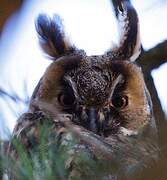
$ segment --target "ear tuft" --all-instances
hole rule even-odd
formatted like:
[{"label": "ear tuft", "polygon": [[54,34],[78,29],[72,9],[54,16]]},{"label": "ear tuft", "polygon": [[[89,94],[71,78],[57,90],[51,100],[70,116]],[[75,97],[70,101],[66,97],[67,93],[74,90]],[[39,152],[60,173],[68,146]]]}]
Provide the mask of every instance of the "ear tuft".
[{"label": "ear tuft", "polygon": [[107,55],[111,57],[111,59],[116,60],[124,60],[135,61],[140,54],[141,49],[140,32],[139,21],[137,13],[135,9],[129,0],[115,0],[111,1],[113,2],[115,14],[118,21],[119,27],[121,31],[120,36],[120,41],[119,46],[109,50],[107,53]]},{"label": "ear tuft", "polygon": [[73,53],[76,49],[71,43],[66,36],[65,32],[64,31],[64,26],[63,26],[61,18],[57,15],[54,15],[54,17],[52,19],[46,15],[44,14],[40,14],[37,19],[36,24],[36,30],[39,36],[39,38],[40,44],[45,53],[49,55],[50,57],[55,58],[68,54]]}]

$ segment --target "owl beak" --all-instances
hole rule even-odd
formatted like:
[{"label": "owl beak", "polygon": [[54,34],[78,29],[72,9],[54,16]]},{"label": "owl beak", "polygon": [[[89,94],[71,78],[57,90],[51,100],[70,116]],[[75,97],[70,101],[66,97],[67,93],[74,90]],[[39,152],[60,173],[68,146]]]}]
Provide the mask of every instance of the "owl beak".
[{"label": "owl beak", "polygon": [[88,109],[87,112],[89,125],[89,129],[95,133],[99,132],[98,131],[98,118],[97,114],[98,114],[97,110],[93,107],[92,107]]}]

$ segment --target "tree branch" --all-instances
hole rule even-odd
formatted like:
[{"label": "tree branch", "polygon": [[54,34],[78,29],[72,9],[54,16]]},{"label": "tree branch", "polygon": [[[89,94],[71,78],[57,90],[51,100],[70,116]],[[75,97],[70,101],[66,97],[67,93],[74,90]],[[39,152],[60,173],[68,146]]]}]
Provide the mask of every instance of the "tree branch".
[{"label": "tree branch", "polygon": [[154,47],[152,48],[147,51],[143,51],[140,58],[137,61],[142,67],[144,74],[150,73],[153,69],[158,68],[158,67],[166,62],[167,62],[167,40],[166,40],[161,43],[160,43]]}]

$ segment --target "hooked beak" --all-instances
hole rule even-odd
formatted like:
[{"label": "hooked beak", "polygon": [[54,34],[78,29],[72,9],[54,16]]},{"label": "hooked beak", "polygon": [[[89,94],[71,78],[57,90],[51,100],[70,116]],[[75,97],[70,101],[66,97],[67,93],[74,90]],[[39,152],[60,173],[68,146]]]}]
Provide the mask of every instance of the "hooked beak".
[{"label": "hooked beak", "polygon": [[91,108],[87,110],[88,120],[89,125],[89,129],[95,133],[99,132],[98,131],[98,121],[97,110],[93,107],[91,107]]},{"label": "hooked beak", "polygon": [[118,130],[120,126],[120,122],[119,121],[112,118],[112,116],[110,116],[110,112],[109,111],[105,112],[100,112],[94,107],[90,107],[90,108],[86,110],[87,118],[87,123],[86,127],[91,131],[97,134],[104,135],[102,136],[107,136],[112,133],[116,133]]}]

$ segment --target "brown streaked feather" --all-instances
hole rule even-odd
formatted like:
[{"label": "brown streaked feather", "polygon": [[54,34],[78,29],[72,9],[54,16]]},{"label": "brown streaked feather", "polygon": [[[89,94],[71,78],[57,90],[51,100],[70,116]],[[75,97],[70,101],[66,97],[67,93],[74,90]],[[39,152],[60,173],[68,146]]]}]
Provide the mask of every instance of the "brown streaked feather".
[{"label": "brown streaked feather", "polygon": [[152,122],[150,122],[151,111],[150,113],[151,108],[152,108],[148,102],[148,98],[146,95],[146,87],[141,69],[141,68],[134,64],[129,62],[130,61],[126,61],[120,62],[122,61],[117,61],[113,63],[112,67],[117,73],[121,73],[124,77],[126,77],[124,88],[124,94],[128,96],[129,100],[129,103],[126,109],[120,111],[121,114],[123,118],[127,120],[128,123],[127,123],[126,127],[132,130],[140,129],[141,128],[145,125]]},{"label": "brown streaked feather", "polygon": [[140,53],[141,44],[140,39],[139,25],[138,18],[136,11],[130,2],[131,1],[125,0],[121,0],[123,1],[118,0],[118,1],[113,0],[114,5],[115,9],[114,10],[122,32],[121,34],[119,46],[112,49],[107,52],[107,55],[111,56],[111,59],[114,60],[126,60],[135,61],[139,55]]},{"label": "brown streaked feather", "polygon": [[63,55],[72,53],[77,50],[76,49],[71,43],[67,37],[64,31],[64,26],[63,26],[61,18],[57,15],[54,16],[53,19],[52,19],[46,15],[42,14],[38,16],[36,23],[36,29],[38,33],[39,37],[40,44],[45,53],[49,55],[50,57],[55,58],[59,57]]},{"label": "brown streaked feather", "polygon": [[34,106],[31,102],[35,99],[39,99],[44,100],[47,102],[53,103],[53,101],[56,97],[57,100],[57,96],[58,92],[62,89],[58,88],[60,87],[60,80],[61,82],[65,74],[66,73],[72,69],[73,69],[77,68],[79,64],[82,60],[82,56],[76,55],[74,56],[73,55],[69,56],[61,57],[51,64],[47,69],[45,73],[38,84],[34,92],[30,102],[30,109],[33,109],[34,107]]}]

